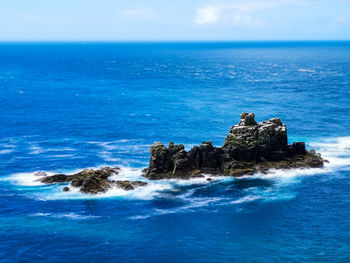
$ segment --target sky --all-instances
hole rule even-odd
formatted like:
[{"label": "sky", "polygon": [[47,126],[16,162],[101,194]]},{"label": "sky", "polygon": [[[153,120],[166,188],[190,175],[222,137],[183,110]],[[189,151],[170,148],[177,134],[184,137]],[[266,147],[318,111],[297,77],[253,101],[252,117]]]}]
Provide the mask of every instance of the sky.
[{"label": "sky", "polygon": [[0,0],[0,41],[216,41],[293,40],[350,40],[350,0],[182,0],[82,0]]}]

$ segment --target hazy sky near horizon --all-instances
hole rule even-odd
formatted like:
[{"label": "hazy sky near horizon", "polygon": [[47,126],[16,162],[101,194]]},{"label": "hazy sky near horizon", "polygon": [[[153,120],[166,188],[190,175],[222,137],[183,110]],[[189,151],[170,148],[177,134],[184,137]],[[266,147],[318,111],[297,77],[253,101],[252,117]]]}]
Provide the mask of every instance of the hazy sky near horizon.
[{"label": "hazy sky near horizon", "polygon": [[226,41],[235,40],[350,40],[350,0],[224,0],[179,0],[175,1],[155,0],[132,0],[128,1],[116,0],[0,0],[0,41],[126,41],[209,41],[222,40]]}]

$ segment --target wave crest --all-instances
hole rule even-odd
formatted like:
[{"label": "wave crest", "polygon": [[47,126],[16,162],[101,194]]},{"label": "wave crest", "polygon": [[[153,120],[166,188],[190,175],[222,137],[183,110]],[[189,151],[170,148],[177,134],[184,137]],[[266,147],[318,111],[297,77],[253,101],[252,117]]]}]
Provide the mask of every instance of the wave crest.
[{"label": "wave crest", "polygon": [[[94,199],[113,198],[131,200],[147,200],[158,199],[177,200],[177,207],[157,209],[145,215],[136,215],[129,218],[132,219],[145,219],[153,216],[172,213],[188,212],[198,209],[228,205],[240,206],[258,201],[265,202],[290,199],[295,197],[295,187],[290,187],[291,185],[299,183],[303,177],[329,173],[342,169],[349,169],[350,163],[350,136],[348,137],[343,137],[320,140],[316,142],[311,142],[310,146],[320,152],[325,159],[330,161],[322,168],[283,170],[272,170],[266,174],[258,174],[236,178],[221,176],[214,176],[206,174],[201,178],[195,178],[187,180],[164,180],[152,181],[142,177],[142,173],[141,169],[126,167],[121,167],[120,174],[111,176],[111,180],[127,180],[134,181],[138,180],[147,181],[148,185],[136,189],[131,191],[127,191],[115,187],[104,193],[96,195],[84,194],[80,192],[78,188],[71,187],[72,190],[68,192],[63,192],[62,189],[66,184],[49,185],[44,185],[38,180],[44,175],[36,172],[14,174],[2,179],[2,181],[7,181],[16,186],[21,186],[22,193],[28,186],[27,197],[42,200],[81,199]],[[80,219],[86,216],[80,215],[68,213],[58,214],[45,214],[37,213],[32,216],[47,216],[59,218],[63,218]],[[252,182],[244,187],[237,187],[237,182],[245,183],[242,180],[255,180],[253,179],[268,180],[274,182],[270,185],[266,184],[256,185]],[[51,171],[45,173],[49,175],[55,174]],[[213,181],[206,180],[209,176]],[[70,172],[75,173],[81,169]]]}]

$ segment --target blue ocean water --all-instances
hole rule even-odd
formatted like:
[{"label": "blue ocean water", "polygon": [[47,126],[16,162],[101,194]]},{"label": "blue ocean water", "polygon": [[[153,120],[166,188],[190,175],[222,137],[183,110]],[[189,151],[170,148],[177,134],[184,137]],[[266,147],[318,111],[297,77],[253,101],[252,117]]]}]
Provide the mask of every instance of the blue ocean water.
[{"label": "blue ocean water", "polygon": [[[350,42],[280,42],[242,43],[2,43],[0,47],[0,262],[350,262]],[[184,143],[187,149],[209,139],[216,145],[221,145],[230,127],[238,122],[242,111],[255,112],[258,122],[277,116],[288,126],[289,141],[304,140],[331,162],[322,169],[286,171],[274,171],[267,175],[258,175],[237,179],[220,177],[210,183],[204,179],[149,182],[149,186],[129,192],[114,189],[102,195],[90,196],[73,191],[68,193],[61,192],[64,185],[49,186],[38,183],[35,172],[44,171],[48,173],[71,172],[90,167],[100,167],[105,165],[122,167],[120,178],[141,179],[141,170],[148,165],[150,145],[155,141]]]}]

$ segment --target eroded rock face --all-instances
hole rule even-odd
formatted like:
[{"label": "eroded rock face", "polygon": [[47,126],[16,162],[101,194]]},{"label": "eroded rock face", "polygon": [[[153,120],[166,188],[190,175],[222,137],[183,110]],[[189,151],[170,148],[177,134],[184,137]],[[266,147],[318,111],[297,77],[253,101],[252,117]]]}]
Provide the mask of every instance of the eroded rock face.
[{"label": "eroded rock face", "polygon": [[[242,113],[239,123],[231,128],[222,147],[214,147],[210,141],[204,142],[198,146],[195,146],[187,152],[182,144],[176,145],[171,141],[167,147],[160,142],[154,143],[150,149],[151,156],[148,168],[143,170],[143,176],[152,180],[177,178],[186,179],[194,177],[202,177],[203,173],[233,176],[251,175],[258,172],[265,173],[270,169],[314,168],[323,166],[324,160],[313,150],[307,151],[304,142],[295,142],[288,146],[286,127],[278,117],[257,124],[254,113]],[[79,187],[81,192],[93,194],[104,192],[113,187],[117,187],[127,191],[147,185],[144,181],[113,181],[108,178],[112,175],[119,173],[119,168],[104,167],[100,169],[87,169],[73,175],[59,174],[48,176],[44,173],[36,174],[43,177],[39,180],[43,183],[50,184],[70,182],[72,187]],[[70,191],[70,187],[65,186],[62,191]]]},{"label": "eroded rock face", "polygon": [[260,123],[256,123],[254,114],[242,113],[240,121],[238,125],[234,125],[231,129],[225,140],[224,146],[222,147],[226,152],[230,153],[232,158],[239,160],[245,160],[249,161],[263,158],[267,160],[280,160],[287,156],[288,143],[286,126],[277,117]]},{"label": "eroded rock face", "polygon": [[231,128],[222,147],[214,147],[211,142],[204,142],[199,146],[194,146],[190,151],[186,152],[182,144],[176,146],[172,141],[168,147],[159,142],[154,143],[150,149],[151,155],[149,167],[144,170],[144,176],[151,179],[189,178],[199,176],[204,173],[238,176],[260,172],[265,172],[269,169],[274,168],[281,168],[286,169],[290,168],[311,167],[323,167],[323,161],[322,157],[314,151],[306,151],[304,142],[299,142],[288,145],[287,130],[285,126],[280,119],[275,118],[259,123],[256,122],[254,113],[242,113],[239,123]]},{"label": "eroded rock face", "polygon": [[[115,186],[122,189],[127,190],[132,190],[137,187],[146,185],[146,182],[136,181],[133,182],[129,181],[118,181],[116,182],[109,179],[110,175],[118,174],[120,170],[119,168],[104,167],[96,170],[94,169],[87,169],[80,172],[72,175],[58,174],[50,176],[46,176],[40,179],[41,183],[52,184],[70,182],[72,187],[79,187],[81,192],[86,193],[93,194],[102,193]],[[61,190],[66,191],[70,191],[70,188],[66,186]]]}]

